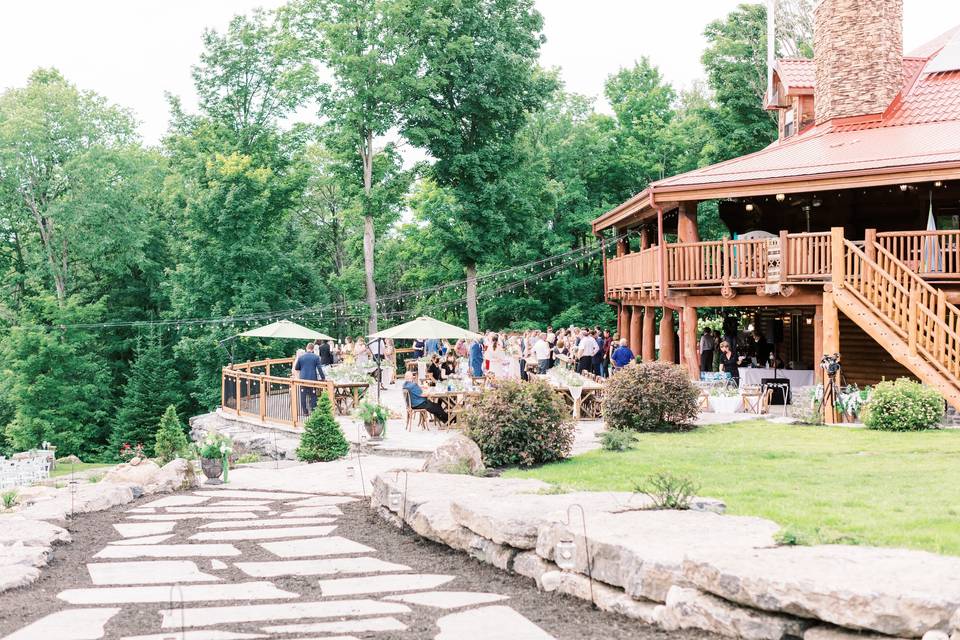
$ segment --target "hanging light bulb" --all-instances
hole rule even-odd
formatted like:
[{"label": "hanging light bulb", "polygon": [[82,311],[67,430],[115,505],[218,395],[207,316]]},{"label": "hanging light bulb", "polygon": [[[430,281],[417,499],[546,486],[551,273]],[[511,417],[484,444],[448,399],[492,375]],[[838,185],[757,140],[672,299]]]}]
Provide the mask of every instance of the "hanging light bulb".
[{"label": "hanging light bulb", "polygon": [[785,194],[781,193],[777,193],[775,197],[778,202],[783,202],[785,199]]},{"label": "hanging light bulb", "polygon": [[908,189],[909,188],[907,184],[902,184],[900,185],[900,189],[902,192],[906,192]]},{"label": "hanging light bulb", "polygon": [[748,212],[752,212],[754,210],[754,206],[753,203],[747,203],[745,206],[745,210]]}]

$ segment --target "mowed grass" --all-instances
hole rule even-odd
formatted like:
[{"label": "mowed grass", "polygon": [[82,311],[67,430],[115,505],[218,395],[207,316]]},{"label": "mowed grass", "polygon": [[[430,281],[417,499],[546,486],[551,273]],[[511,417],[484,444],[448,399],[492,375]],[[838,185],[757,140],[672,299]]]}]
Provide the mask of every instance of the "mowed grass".
[{"label": "mowed grass", "polygon": [[700,487],[698,494],[724,499],[730,514],[761,516],[781,524],[783,530],[806,544],[821,543],[864,544],[913,548],[960,556],[960,429],[914,433],[891,433],[839,427],[818,427],[772,424],[761,420],[725,425],[704,426],[687,433],[639,434],[636,449],[620,453],[597,451],[532,470],[511,470],[507,476],[536,478],[570,489],[631,491],[649,475],[664,471],[693,479]]},{"label": "mowed grass", "polygon": [[50,475],[51,478],[55,477],[68,476],[73,472],[78,472],[101,468],[105,468],[115,466],[111,464],[93,463],[83,463],[72,465],[68,463],[62,463],[57,465]]}]

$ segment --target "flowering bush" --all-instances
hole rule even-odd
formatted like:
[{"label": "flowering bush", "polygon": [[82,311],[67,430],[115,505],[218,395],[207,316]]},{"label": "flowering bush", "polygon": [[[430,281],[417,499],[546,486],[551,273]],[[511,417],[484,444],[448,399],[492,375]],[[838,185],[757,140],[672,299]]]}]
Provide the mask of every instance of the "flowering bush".
[{"label": "flowering bush", "polygon": [[630,430],[643,432],[652,431],[678,430],[691,425],[698,416],[698,401],[699,392],[684,368],[671,364],[656,362],[650,362],[627,367],[610,378],[606,385],[603,403],[603,415],[608,429]]},{"label": "flowering bush", "polygon": [[505,380],[483,395],[479,402],[464,413],[462,419],[468,435],[479,445],[486,466],[518,465],[527,466],[560,460],[569,455],[573,442],[574,425],[570,411],[558,393],[548,383],[541,381],[527,383]]},{"label": "flowering bush", "polygon": [[121,445],[119,452],[120,459],[124,462],[128,462],[134,458],[142,458],[144,454],[144,447],[142,443],[137,443],[134,447],[127,443],[126,442]]},{"label": "flowering bush", "polygon": [[229,438],[220,434],[215,431],[211,431],[206,436],[198,445],[198,455],[203,458],[210,459],[221,459],[229,455],[232,451],[232,440]]},{"label": "flowering bush", "polygon": [[944,414],[944,400],[940,393],[929,387],[905,378],[901,378],[894,381],[884,381],[876,386],[864,408],[863,419],[866,426],[870,429],[896,431],[913,431],[934,428],[941,422]]}]

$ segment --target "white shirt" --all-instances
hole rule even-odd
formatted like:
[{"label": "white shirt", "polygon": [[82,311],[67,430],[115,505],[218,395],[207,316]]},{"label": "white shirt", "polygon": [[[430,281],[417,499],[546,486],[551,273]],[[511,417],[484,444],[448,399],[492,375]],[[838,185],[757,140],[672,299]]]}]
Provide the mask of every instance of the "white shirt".
[{"label": "white shirt", "polygon": [[552,332],[548,332],[546,335],[546,341],[551,345],[555,343],[556,339],[556,335]]},{"label": "white shirt", "polygon": [[579,348],[580,356],[583,357],[592,356],[599,352],[599,346],[594,338],[587,334],[586,336],[582,337],[579,343]]},{"label": "white shirt", "polygon": [[533,351],[538,360],[548,360],[550,356],[550,352],[551,348],[549,343],[545,340],[541,339],[533,346]]}]

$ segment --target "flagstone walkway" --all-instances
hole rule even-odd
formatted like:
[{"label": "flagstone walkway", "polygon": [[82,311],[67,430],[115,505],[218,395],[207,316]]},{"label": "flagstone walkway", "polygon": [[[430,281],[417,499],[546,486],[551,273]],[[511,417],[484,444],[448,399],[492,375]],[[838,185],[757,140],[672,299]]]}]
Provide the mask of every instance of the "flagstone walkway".
[{"label": "flagstone walkway", "polygon": [[592,610],[586,604],[568,597],[535,592],[533,584],[393,529],[372,517],[367,507],[353,497],[270,490],[207,489],[144,501],[97,515],[98,520],[74,533],[75,544],[98,534],[103,538],[71,566],[67,558],[34,586],[0,597],[0,633],[6,640],[191,639],[301,638],[350,639],[531,640],[643,637],[663,634],[639,629],[635,622]]}]

